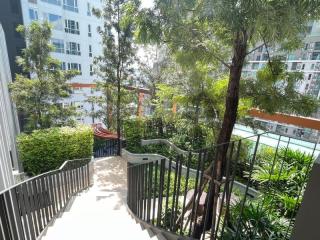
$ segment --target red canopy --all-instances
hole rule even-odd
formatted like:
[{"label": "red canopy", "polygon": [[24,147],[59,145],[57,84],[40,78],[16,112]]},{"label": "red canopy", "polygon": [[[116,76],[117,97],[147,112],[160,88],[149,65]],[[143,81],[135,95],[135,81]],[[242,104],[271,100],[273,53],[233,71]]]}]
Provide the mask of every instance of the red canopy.
[{"label": "red canopy", "polygon": [[100,123],[96,123],[98,124],[93,124],[94,134],[94,136],[99,137],[105,139],[117,139],[117,134],[108,130],[102,127],[104,126]]}]

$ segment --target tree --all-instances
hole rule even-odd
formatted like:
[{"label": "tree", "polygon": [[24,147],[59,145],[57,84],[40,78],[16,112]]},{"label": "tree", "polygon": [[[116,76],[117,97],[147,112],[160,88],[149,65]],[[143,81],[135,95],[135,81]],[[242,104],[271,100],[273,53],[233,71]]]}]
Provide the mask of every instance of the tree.
[{"label": "tree", "polygon": [[62,105],[62,100],[69,97],[71,92],[70,86],[68,81],[79,72],[73,71],[62,71],[60,62],[50,56],[50,52],[55,48],[50,44],[51,32],[51,26],[47,21],[41,24],[37,22],[33,22],[27,27],[22,25],[18,26],[17,31],[23,35],[27,42],[27,48],[22,51],[22,56],[17,58],[17,62],[23,69],[26,74],[16,74],[15,80],[10,86],[11,96],[16,105],[18,110],[27,115],[27,124],[26,129],[31,130],[41,128],[48,128],[52,126],[70,125],[74,123],[73,117],[76,113],[74,107],[66,107]]},{"label": "tree", "polygon": [[94,59],[99,71],[102,83],[103,93],[106,97],[108,110],[107,111],[108,117],[111,112],[111,101],[113,101],[111,94],[112,88],[116,86],[117,95],[116,100],[116,109],[118,145],[117,154],[121,155],[121,86],[123,83],[133,72],[132,66],[135,54],[135,50],[133,44],[133,33],[134,27],[133,16],[137,11],[139,2],[132,0],[106,0],[102,10],[94,9],[94,14],[104,21],[104,27],[98,31],[102,37],[103,55]]},{"label": "tree", "polygon": [[[265,46],[267,50],[272,46],[278,45],[285,49],[297,48],[301,42],[301,35],[307,30],[306,26],[309,20],[318,19],[320,12],[320,5],[315,1],[273,0],[269,1],[253,0],[205,0],[175,1],[157,0],[153,10],[143,10],[137,20],[141,26],[136,34],[140,39],[156,42],[166,42],[171,49],[176,52],[183,51],[189,53],[189,59],[195,58],[209,61],[213,64],[220,64],[228,73],[228,82],[223,119],[216,143],[222,145],[217,150],[215,159],[209,170],[214,180],[221,181],[228,147],[232,132],[237,117],[240,95],[240,84],[242,77],[242,70],[247,56],[259,46]],[[217,199],[220,188],[219,184],[213,184],[213,195],[208,198],[213,201],[213,209],[217,209]],[[269,58],[270,66],[272,70],[272,59]],[[280,73],[277,77],[283,77]],[[215,215],[211,218],[215,221]]]}]

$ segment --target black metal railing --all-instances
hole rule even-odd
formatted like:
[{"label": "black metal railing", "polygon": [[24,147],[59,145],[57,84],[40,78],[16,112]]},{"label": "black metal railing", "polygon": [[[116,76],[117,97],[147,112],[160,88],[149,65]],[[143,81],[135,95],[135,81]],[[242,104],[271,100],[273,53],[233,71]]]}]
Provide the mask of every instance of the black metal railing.
[{"label": "black metal railing", "polygon": [[117,139],[95,139],[94,150],[94,157],[97,158],[102,157],[115,156],[117,155],[118,141]]},{"label": "black metal railing", "polygon": [[[160,159],[151,162],[143,161],[139,164],[128,163],[128,206],[136,216],[149,223],[179,235],[200,239],[289,239],[300,204],[311,167],[316,156],[320,150],[317,144],[301,144],[290,138],[281,136],[277,139],[270,140],[267,134],[260,134],[243,139],[201,150],[197,159],[191,154],[187,157],[180,155],[175,159]],[[217,167],[219,158],[223,158],[221,168]],[[191,168],[191,163],[196,163],[196,169]],[[215,170],[221,169],[220,173]]]},{"label": "black metal railing", "polygon": [[0,239],[11,240],[34,240],[38,238],[51,221],[65,208],[72,197],[79,192],[89,187],[91,183],[91,173],[89,165],[91,159],[68,160],[58,169],[36,176],[14,186],[0,193]]}]

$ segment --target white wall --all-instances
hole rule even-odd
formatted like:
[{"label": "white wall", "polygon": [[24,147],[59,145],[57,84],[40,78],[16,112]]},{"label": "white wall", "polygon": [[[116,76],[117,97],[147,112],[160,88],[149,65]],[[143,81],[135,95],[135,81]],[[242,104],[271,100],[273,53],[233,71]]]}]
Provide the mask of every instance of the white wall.
[{"label": "white wall", "polygon": [[0,191],[8,187],[14,183],[13,175],[12,172],[13,168],[18,170],[18,164],[16,147],[15,140],[16,135],[19,131],[19,127],[16,112],[10,100],[8,89],[8,85],[11,81],[11,76],[6,44],[5,39],[4,32],[0,23]]}]

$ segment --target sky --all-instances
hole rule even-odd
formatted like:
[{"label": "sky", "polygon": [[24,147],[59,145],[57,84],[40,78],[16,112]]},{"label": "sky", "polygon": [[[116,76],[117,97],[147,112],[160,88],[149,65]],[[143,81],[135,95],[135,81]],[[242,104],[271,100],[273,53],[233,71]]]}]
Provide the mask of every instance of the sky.
[{"label": "sky", "polygon": [[151,8],[153,5],[153,0],[141,0],[141,7],[144,8]]}]

